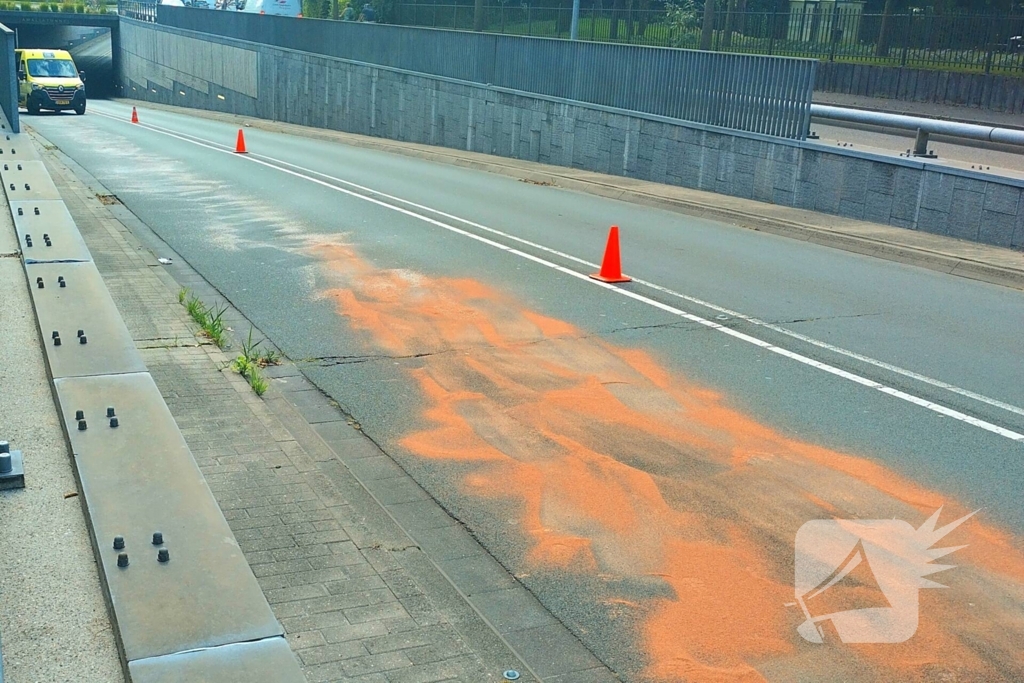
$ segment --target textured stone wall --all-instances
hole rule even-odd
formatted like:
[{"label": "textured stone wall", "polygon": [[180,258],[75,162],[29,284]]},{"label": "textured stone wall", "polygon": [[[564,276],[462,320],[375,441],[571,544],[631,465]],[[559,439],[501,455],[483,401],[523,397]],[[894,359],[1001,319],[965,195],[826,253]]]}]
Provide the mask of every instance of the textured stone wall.
[{"label": "textured stone wall", "polygon": [[[907,159],[883,157],[850,150],[726,130],[518,92],[146,24],[124,21],[122,28],[123,93],[129,97],[393,139],[470,150],[682,186],[1005,246],[1024,246],[1024,182]],[[206,59],[222,59],[223,68],[210,67]]]}]

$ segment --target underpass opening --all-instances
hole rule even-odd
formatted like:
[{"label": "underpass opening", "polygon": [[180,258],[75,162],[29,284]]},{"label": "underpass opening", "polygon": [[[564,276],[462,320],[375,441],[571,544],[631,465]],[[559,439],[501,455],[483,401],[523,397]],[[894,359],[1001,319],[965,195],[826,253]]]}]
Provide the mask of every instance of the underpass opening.
[{"label": "underpass opening", "polygon": [[72,15],[66,18],[60,17],[64,23],[55,22],[45,23],[36,18],[32,12],[4,12],[2,21],[15,32],[17,49],[57,49],[69,51],[78,69],[84,73],[88,99],[108,99],[114,95],[115,74],[114,45],[117,41],[117,23],[96,15]]}]

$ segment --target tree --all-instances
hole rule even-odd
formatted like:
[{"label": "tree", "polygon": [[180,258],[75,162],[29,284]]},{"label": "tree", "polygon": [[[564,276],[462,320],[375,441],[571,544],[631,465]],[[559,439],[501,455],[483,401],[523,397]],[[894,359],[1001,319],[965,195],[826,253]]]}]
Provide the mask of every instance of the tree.
[{"label": "tree", "polygon": [[726,14],[725,29],[721,45],[723,48],[727,48],[731,46],[737,7],[737,0],[728,0]]},{"label": "tree", "polygon": [[898,0],[885,0],[878,40],[876,44],[875,54],[879,57],[887,57],[889,53],[892,28],[894,23],[892,14],[895,12]]},{"label": "tree", "polygon": [[704,7],[703,19],[700,43],[700,50],[711,50],[713,42],[715,14],[715,0],[706,0]]},{"label": "tree", "polygon": [[484,0],[475,0],[474,11],[474,18],[473,31],[484,31],[485,16],[484,15]]}]

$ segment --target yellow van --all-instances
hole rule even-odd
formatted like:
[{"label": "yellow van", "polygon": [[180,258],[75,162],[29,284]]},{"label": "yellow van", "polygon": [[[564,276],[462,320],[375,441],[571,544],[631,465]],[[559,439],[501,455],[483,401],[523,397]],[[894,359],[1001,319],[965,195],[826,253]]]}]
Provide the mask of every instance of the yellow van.
[{"label": "yellow van", "polygon": [[19,106],[25,107],[29,114],[38,114],[41,109],[56,111],[73,110],[81,116],[86,110],[86,93],[82,77],[83,73],[78,71],[70,54],[63,50],[19,49],[15,51],[19,85]]}]

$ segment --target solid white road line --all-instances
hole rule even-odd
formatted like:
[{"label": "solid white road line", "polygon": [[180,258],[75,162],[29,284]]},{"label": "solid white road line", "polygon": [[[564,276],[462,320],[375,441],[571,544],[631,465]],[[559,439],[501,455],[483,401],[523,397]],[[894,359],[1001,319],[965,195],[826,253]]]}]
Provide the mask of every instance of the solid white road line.
[{"label": "solid white road line", "polygon": [[[140,128],[273,169],[416,219],[533,262],[582,281],[632,299],[692,322],[700,324],[779,355],[951,418],[1018,442],[1024,442],[1024,435],[1014,431],[891,387],[786,349],[634,292],[592,279],[587,275],[430,217],[320,179],[314,176],[330,177],[318,172],[292,170],[296,165],[260,155],[236,154],[231,147],[210,142],[198,137],[146,124],[132,124],[113,115],[93,111],[98,115],[133,127]],[[333,177],[331,181],[359,188],[362,192],[386,198],[449,218],[582,264],[592,265],[582,260],[506,234],[502,232],[360,186]],[[650,283],[642,283],[658,290],[701,305],[707,304]],[[1019,408],[981,396],[985,403],[999,407],[1007,406],[1020,414],[1024,414]],[[944,388],[954,386],[931,379],[930,384]],[[783,331],[785,329],[762,322],[762,326]],[[974,398],[967,390],[959,389],[957,393]],[[754,323],[752,318],[735,314],[739,318]],[[728,311],[722,308],[710,305],[713,310]],[[851,351],[843,355],[857,357]],[[875,361],[880,368],[888,365]],[[816,344],[828,348],[822,341]],[[907,376],[911,376],[908,370],[902,372]]]}]

